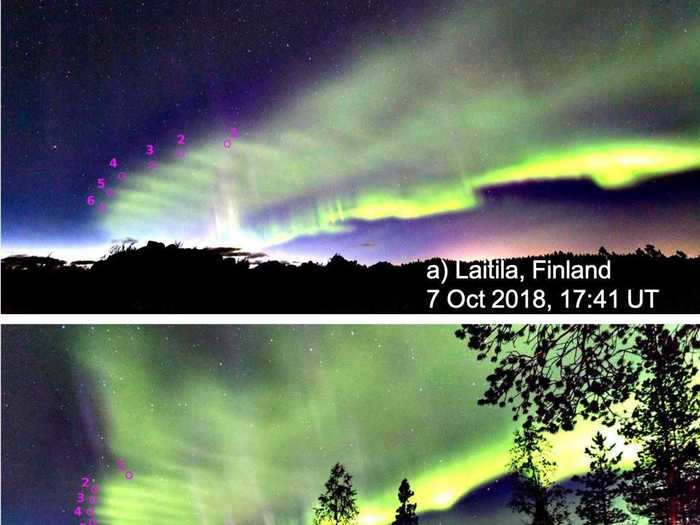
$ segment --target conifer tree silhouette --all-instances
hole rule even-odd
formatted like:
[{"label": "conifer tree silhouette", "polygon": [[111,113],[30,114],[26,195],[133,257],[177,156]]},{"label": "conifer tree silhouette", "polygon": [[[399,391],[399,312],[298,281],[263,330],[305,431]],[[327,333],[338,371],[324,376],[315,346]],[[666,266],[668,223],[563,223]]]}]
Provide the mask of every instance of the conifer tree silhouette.
[{"label": "conifer tree silhouette", "polygon": [[408,501],[414,494],[407,479],[403,479],[400,485],[398,493],[398,497],[400,505],[396,510],[395,519],[392,525],[418,525],[419,520],[416,511],[417,503],[409,503]]},{"label": "conifer tree silhouette", "polygon": [[325,484],[325,492],[318,497],[319,504],[314,510],[314,523],[320,525],[327,523],[335,525],[347,525],[353,523],[358,514],[356,502],[356,492],[352,486],[352,477],[339,462],[332,467],[329,479]]},{"label": "conifer tree silhouette", "polygon": [[640,448],[634,467],[628,474],[629,481],[626,497],[632,511],[648,519],[651,525],[700,525],[700,410],[700,384],[694,383],[698,373],[690,348],[683,345],[666,330],[660,327],[649,329],[647,337],[639,340],[640,349],[645,361],[644,376],[634,396],[638,403],[621,429],[622,436]]},{"label": "conifer tree silhouette", "polygon": [[526,425],[522,430],[515,432],[514,445],[510,452],[510,468],[517,476],[518,483],[509,505],[514,511],[526,515],[532,519],[531,525],[558,525],[566,523],[569,515],[565,501],[565,490],[552,484],[552,475],[557,463],[550,458],[550,448],[541,430]]},{"label": "conifer tree silhouette", "polygon": [[664,331],[668,339],[688,353],[698,354],[700,347],[700,325],[686,325],[669,329],[657,326],[633,325],[604,326],[600,325],[465,325],[455,333],[458,338],[466,340],[469,349],[476,352],[479,360],[489,358],[495,365],[494,371],[487,378],[489,385],[478,404],[510,406],[515,420],[525,417],[527,424],[534,423],[544,426],[549,432],[573,429],[577,416],[611,425],[620,422],[620,414],[615,411],[615,406],[632,398],[649,358],[643,347],[659,331]]},{"label": "conifer tree silhouette", "polygon": [[623,488],[620,469],[618,466],[622,457],[622,452],[612,456],[613,445],[608,446],[602,433],[598,432],[594,435],[592,445],[586,448],[585,453],[591,459],[588,473],[582,476],[574,476],[574,481],[580,482],[583,487],[575,491],[580,498],[579,503],[576,508],[577,515],[581,518],[583,525],[613,525],[625,523],[629,517],[627,513],[615,506],[616,501],[621,497]]}]

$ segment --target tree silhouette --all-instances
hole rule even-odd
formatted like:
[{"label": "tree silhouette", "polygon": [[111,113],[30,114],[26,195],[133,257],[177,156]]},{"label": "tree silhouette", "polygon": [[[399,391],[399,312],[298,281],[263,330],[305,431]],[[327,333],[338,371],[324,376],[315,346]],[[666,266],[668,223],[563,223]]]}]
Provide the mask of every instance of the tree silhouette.
[{"label": "tree silhouette", "polygon": [[407,479],[403,479],[400,485],[398,493],[398,498],[400,502],[400,506],[396,510],[395,519],[391,525],[418,525],[418,517],[415,512],[417,505],[416,503],[409,503],[408,501],[414,494],[410,487],[409,483]]},{"label": "tree silhouette", "polygon": [[319,524],[330,523],[334,525],[346,525],[352,523],[358,514],[356,502],[356,492],[352,486],[352,477],[339,462],[332,467],[329,479],[325,484],[325,492],[318,497],[319,504],[314,510],[314,523]]},{"label": "tree silhouette", "polygon": [[524,514],[532,518],[531,525],[556,525],[567,523],[568,513],[565,502],[565,490],[552,484],[552,475],[557,463],[550,458],[550,448],[541,430],[531,426],[515,432],[514,445],[510,452],[510,468],[517,476],[518,482],[509,505],[514,510],[519,513]]},{"label": "tree silhouette", "polygon": [[489,387],[478,403],[502,406],[510,405],[516,420],[524,416],[526,425],[536,423],[545,426],[551,433],[559,429],[571,430],[578,415],[612,425],[621,419],[614,409],[615,405],[630,399],[640,381],[648,356],[644,349],[645,345],[656,344],[657,332],[665,332],[666,338],[687,353],[696,353],[700,345],[700,326],[682,326],[672,329],[657,326],[543,325],[527,325],[519,327],[508,325],[465,325],[455,333],[458,338],[466,339],[468,348],[476,352],[479,360],[487,358],[496,365],[493,373],[488,376]]},{"label": "tree silhouette", "polygon": [[640,350],[645,359],[645,368],[642,380],[635,394],[637,404],[620,431],[631,443],[639,445],[640,450],[633,468],[628,474],[629,481],[626,498],[632,510],[648,519],[651,525],[700,525],[700,495],[697,490],[700,483],[700,385],[693,384],[699,370],[693,361],[693,356],[669,331],[658,329],[653,332],[653,336],[640,341]]},{"label": "tree silhouette", "polygon": [[615,507],[615,503],[622,494],[621,471],[618,466],[621,460],[622,452],[612,456],[613,445],[607,446],[604,437],[600,431],[594,435],[592,446],[585,448],[585,453],[591,460],[589,466],[589,472],[583,476],[575,476],[574,481],[580,482],[584,488],[576,490],[576,494],[581,498],[576,508],[577,515],[581,518],[583,525],[614,525],[627,522],[629,515],[621,509]]}]

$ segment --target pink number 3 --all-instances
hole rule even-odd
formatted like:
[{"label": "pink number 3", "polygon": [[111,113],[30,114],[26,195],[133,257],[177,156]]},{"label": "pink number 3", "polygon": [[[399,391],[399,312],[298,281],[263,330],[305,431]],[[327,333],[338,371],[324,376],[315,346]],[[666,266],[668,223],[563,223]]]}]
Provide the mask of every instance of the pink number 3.
[{"label": "pink number 3", "polygon": [[153,155],[155,150],[153,145],[149,144],[146,147],[146,154],[150,156],[152,156]]}]

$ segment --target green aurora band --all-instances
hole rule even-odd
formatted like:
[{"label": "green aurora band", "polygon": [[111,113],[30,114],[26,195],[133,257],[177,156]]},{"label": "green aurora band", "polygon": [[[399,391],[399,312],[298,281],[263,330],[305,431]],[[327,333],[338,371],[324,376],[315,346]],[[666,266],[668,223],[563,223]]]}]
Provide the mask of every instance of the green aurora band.
[{"label": "green aurora band", "polygon": [[[474,358],[454,336],[451,326],[372,326],[260,327],[97,327],[91,330],[74,330],[78,362],[95,384],[92,396],[105,430],[105,445],[136,474],[129,482],[114,468],[96,472],[102,495],[97,518],[110,525],[165,525],[251,523],[310,523],[310,512],[333,463],[342,461],[354,476],[359,498],[361,524],[390,523],[396,504],[396,488],[403,477],[409,477],[421,512],[448,508],[466,492],[504,474],[514,426],[509,411],[476,405],[490,367]],[[586,468],[584,449],[596,427],[586,424],[553,437],[561,479]]]},{"label": "green aurora band", "polygon": [[[417,29],[359,43],[329,77],[306,80],[268,122],[249,130],[239,123],[242,136],[227,150],[220,135],[197,144],[189,138],[186,158],[162,158],[158,172],[133,170],[101,222],[112,237],[163,238],[238,242],[251,247],[271,246],[300,236],[347,230],[350,220],[410,219],[471,209],[479,205],[478,189],[520,181],[587,177],[603,188],[628,187],[646,179],[700,166],[700,16],[676,16],[671,8],[635,1],[622,2],[617,8],[586,9],[577,4],[542,2],[531,4],[505,2],[489,6],[471,6],[443,15]],[[653,124],[661,112],[687,124],[680,130]]]}]

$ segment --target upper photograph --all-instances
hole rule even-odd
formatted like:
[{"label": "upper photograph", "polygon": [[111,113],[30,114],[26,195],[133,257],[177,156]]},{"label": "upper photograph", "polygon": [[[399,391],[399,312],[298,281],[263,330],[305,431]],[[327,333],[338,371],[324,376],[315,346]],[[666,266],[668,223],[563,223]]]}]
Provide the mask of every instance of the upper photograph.
[{"label": "upper photograph", "polygon": [[174,0],[141,2],[5,1],[2,7],[2,313],[545,313],[700,313],[700,9],[696,0],[637,0],[570,2],[547,0],[424,1],[420,0],[193,2]]}]

